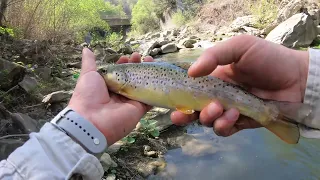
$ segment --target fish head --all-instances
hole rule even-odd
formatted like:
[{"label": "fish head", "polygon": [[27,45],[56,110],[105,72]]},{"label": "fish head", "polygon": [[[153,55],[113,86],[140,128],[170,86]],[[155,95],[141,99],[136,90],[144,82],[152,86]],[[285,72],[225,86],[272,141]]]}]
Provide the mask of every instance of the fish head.
[{"label": "fish head", "polygon": [[102,67],[98,69],[98,73],[103,77],[107,86],[109,90],[116,92],[120,90],[126,83],[128,80],[127,75],[125,69],[126,66],[120,64],[116,64],[116,65],[111,64],[104,67]]}]

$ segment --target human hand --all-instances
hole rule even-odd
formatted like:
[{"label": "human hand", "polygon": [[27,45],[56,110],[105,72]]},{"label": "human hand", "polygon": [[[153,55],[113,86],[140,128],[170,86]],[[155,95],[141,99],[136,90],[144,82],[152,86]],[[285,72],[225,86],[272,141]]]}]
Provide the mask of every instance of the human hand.
[{"label": "human hand", "polygon": [[[98,128],[106,137],[109,145],[121,139],[131,132],[142,117],[151,107],[136,101],[130,100],[122,96],[109,92],[104,80],[100,74],[97,71],[94,54],[88,49],[84,47],[83,51],[81,72],[73,94],[68,105],[71,108],[80,114]],[[130,58],[124,56],[119,59],[117,63],[125,63],[129,62],[134,63],[139,63],[141,58],[138,53],[133,53]],[[152,57],[146,57],[144,61],[152,61]]]},{"label": "human hand", "polygon": [[[247,91],[252,93],[261,98],[281,101],[302,102],[305,93],[308,70],[308,52],[295,50],[252,36],[246,35],[240,35],[232,38],[206,50],[190,68],[188,71],[189,76],[196,77],[210,75],[217,77],[235,84],[243,86]],[[174,123],[179,125],[188,123],[199,118],[202,124],[213,128],[217,135],[224,136],[229,136],[243,129],[262,127],[256,121],[240,115],[238,109],[230,109],[224,112],[222,105],[218,102],[213,102],[201,111],[191,115],[187,115],[180,112],[176,111],[171,114],[171,118]]]}]

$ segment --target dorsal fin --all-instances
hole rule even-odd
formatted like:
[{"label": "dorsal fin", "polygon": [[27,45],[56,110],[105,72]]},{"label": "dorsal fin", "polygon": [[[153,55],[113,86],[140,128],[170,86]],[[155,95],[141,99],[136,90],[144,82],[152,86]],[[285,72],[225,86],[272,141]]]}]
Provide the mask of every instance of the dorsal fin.
[{"label": "dorsal fin", "polygon": [[194,62],[176,62],[172,63],[172,64],[186,70],[188,70],[193,63]]}]

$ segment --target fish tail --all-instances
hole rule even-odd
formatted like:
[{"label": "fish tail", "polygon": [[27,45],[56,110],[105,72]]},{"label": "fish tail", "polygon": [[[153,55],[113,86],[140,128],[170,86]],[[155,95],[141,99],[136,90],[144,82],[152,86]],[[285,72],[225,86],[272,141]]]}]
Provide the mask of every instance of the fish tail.
[{"label": "fish tail", "polygon": [[298,125],[298,124],[302,122],[310,115],[312,111],[312,107],[306,104],[301,103],[287,102],[281,102],[273,101],[273,102],[277,107],[279,111],[278,117],[277,117],[276,121],[272,121],[269,124],[265,125],[265,129],[266,128],[277,136],[284,141],[290,144],[296,144],[299,142],[300,136],[300,131]]}]

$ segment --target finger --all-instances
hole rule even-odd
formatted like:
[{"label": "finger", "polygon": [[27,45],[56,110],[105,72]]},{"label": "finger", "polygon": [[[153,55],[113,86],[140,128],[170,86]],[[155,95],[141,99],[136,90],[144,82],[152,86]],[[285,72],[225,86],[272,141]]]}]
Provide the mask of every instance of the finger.
[{"label": "finger", "polygon": [[212,102],[201,111],[200,116],[200,120],[201,124],[202,124],[208,127],[212,127],[215,120],[223,114],[223,106],[218,102]]},{"label": "finger", "polygon": [[80,75],[82,75],[90,71],[96,71],[97,66],[96,65],[95,59],[96,61],[96,59],[92,51],[91,52],[88,48],[84,48],[82,52],[82,65]]},{"label": "finger", "polygon": [[115,63],[117,64],[128,63],[129,61],[129,57],[125,56],[121,56],[117,62]]},{"label": "finger", "polygon": [[188,115],[178,111],[173,111],[175,112],[172,112],[170,117],[173,123],[173,124],[183,126],[181,125],[186,125],[193,121],[197,120],[199,117],[199,112],[196,112],[190,115]]},{"label": "finger", "polygon": [[141,57],[139,53],[135,52],[131,55],[131,56],[129,60],[129,63],[140,63],[141,61]]},{"label": "finger", "polygon": [[214,71],[218,65],[227,65],[238,61],[245,52],[250,49],[250,48],[255,42],[257,40],[256,37],[247,35],[239,35],[241,36],[236,36],[226,41],[219,43],[213,47],[210,48],[205,51],[189,69],[188,72],[189,76],[196,77],[208,75]]},{"label": "finger", "polygon": [[238,110],[233,108],[232,108],[223,113],[221,117],[217,118],[214,122],[213,128],[214,126],[214,131],[217,135],[226,137],[239,131],[235,126],[235,124],[238,119],[240,114]]},{"label": "finger", "polygon": [[235,126],[239,131],[245,129],[250,129],[262,127],[262,125],[256,121],[248,117],[241,115],[240,115],[238,120],[235,124]]},{"label": "finger", "polygon": [[147,56],[144,58],[144,62],[153,62],[154,60],[151,56]]}]

